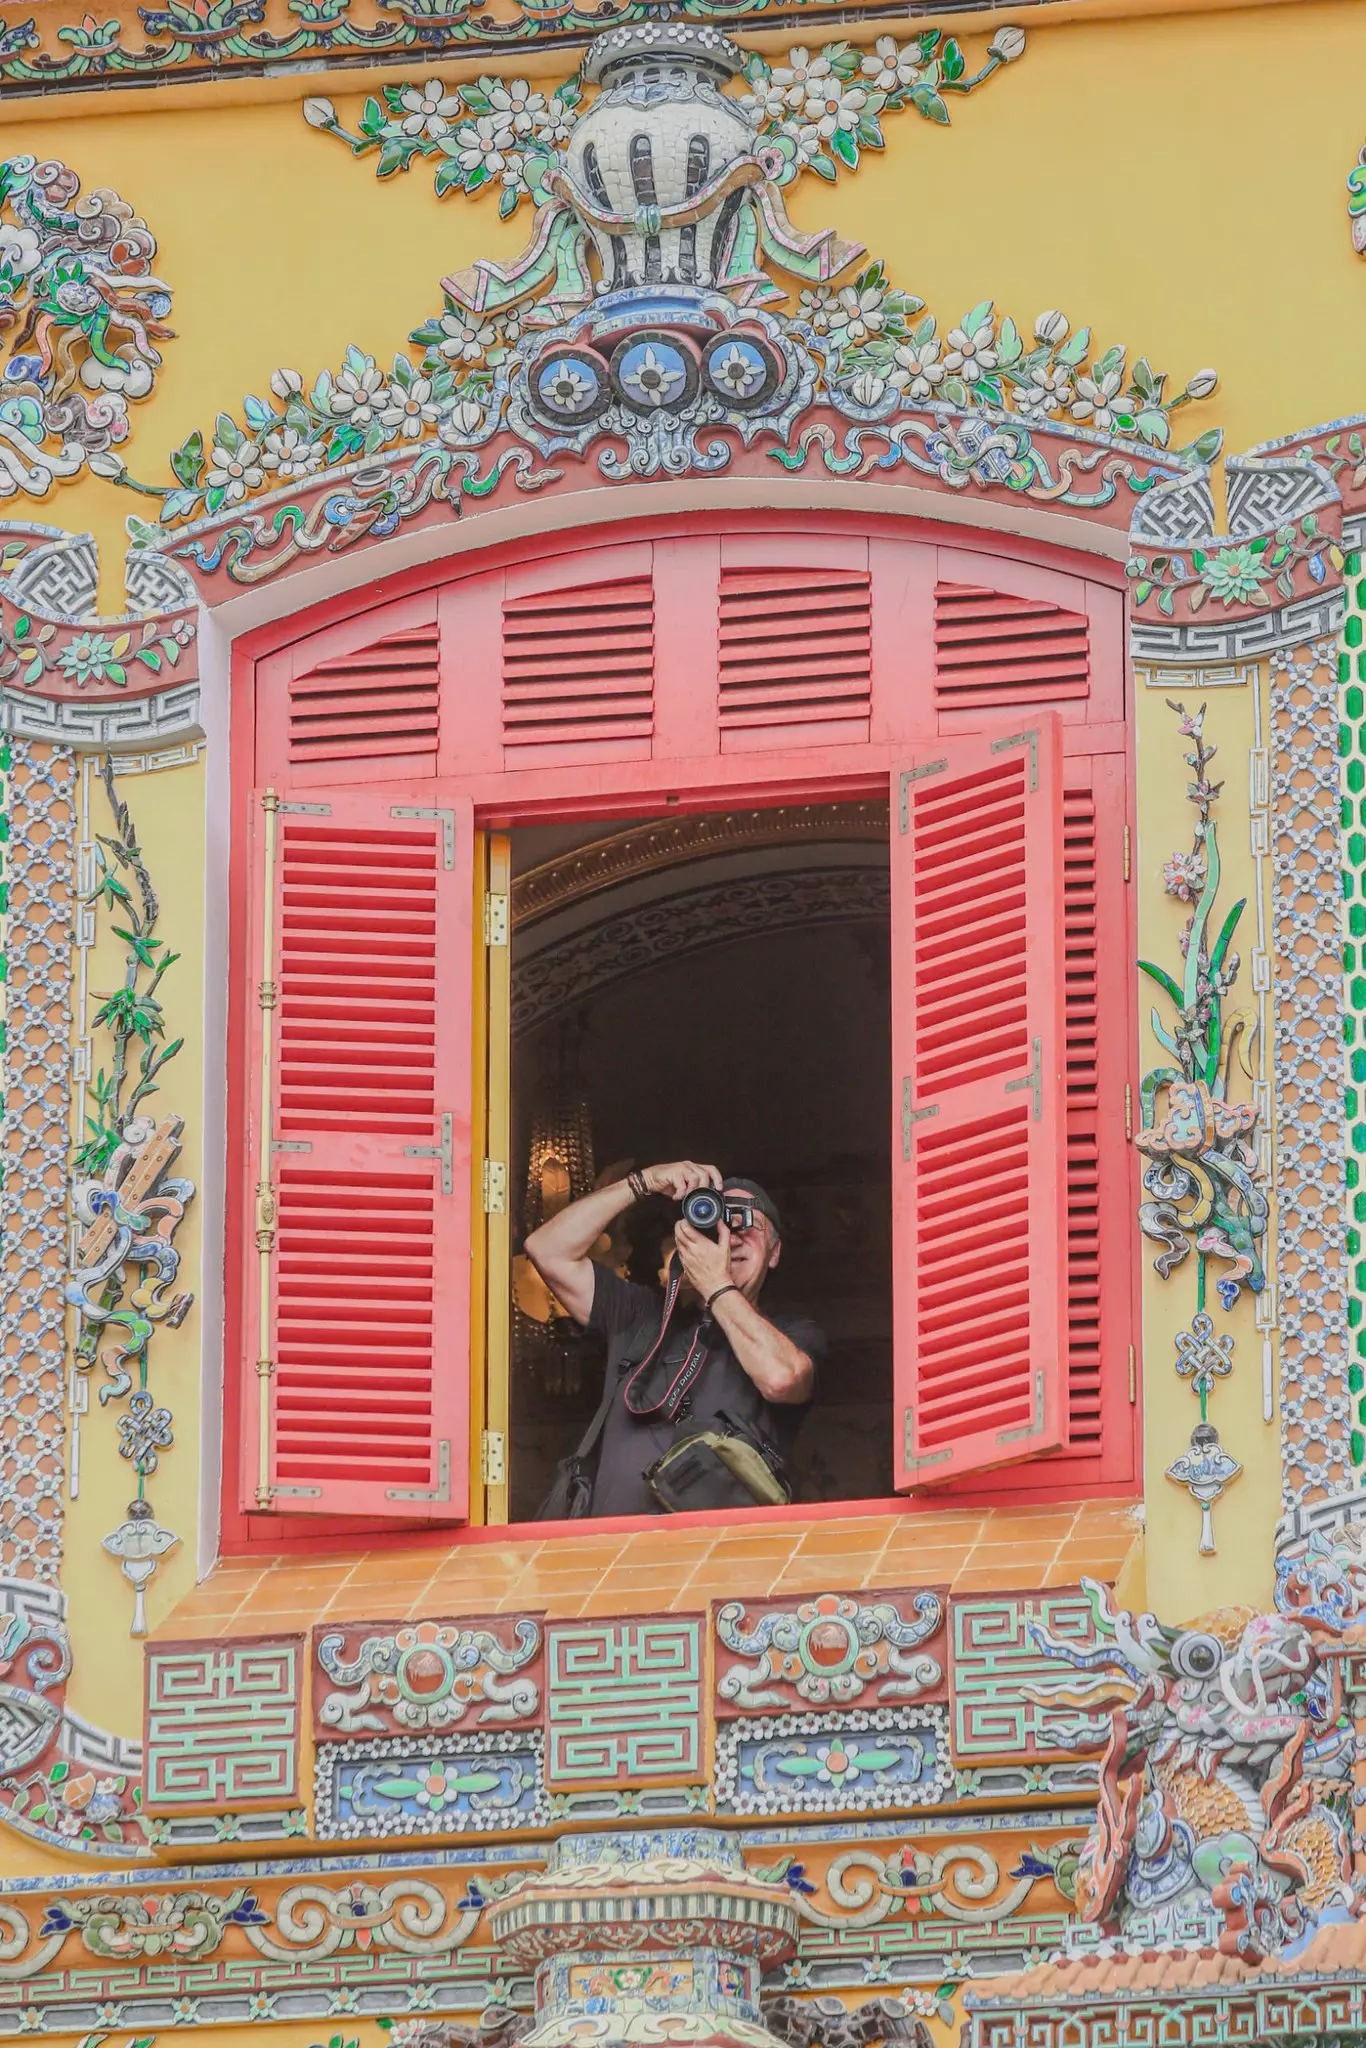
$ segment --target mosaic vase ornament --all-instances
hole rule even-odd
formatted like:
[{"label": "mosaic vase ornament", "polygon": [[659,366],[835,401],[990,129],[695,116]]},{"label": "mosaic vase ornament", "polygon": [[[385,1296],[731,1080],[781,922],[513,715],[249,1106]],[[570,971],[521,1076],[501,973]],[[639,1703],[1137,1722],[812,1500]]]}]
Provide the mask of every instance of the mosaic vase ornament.
[{"label": "mosaic vase ornament", "polygon": [[454,302],[484,318],[536,295],[560,318],[591,302],[629,293],[728,293],[739,305],[752,306],[785,296],[761,267],[765,258],[803,283],[827,283],[864,253],[828,229],[802,234],[787,217],[780,181],[791,173],[781,150],[759,132],[758,117],[721,87],[743,70],[744,52],[713,28],[677,22],[644,22],[614,29],[593,40],[585,59],[582,76],[601,90],[539,182],[535,231],[526,252],[507,266],[484,260],[442,281]]},{"label": "mosaic vase ornament", "polygon": [[607,1835],[591,1834],[559,1841],[547,1870],[530,1875],[491,1908],[490,1928],[506,1962],[536,1969],[536,2016],[521,2048],[569,2048],[589,2041],[596,2048],[645,2048],[645,2044],[677,2040],[695,2048],[777,2048],[759,2016],[760,1975],[796,1954],[797,1913],[788,1888],[749,1874],[736,1841],[718,1829],[678,1829]]}]

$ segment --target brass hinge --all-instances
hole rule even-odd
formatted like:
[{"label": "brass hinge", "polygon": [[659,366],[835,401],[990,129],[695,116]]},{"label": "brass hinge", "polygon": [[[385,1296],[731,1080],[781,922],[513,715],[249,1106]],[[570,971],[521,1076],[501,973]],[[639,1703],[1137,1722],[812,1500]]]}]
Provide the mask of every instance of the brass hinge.
[{"label": "brass hinge", "polygon": [[503,1431],[484,1430],[482,1434],[481,1453],[481,1474],[483,1483],[487,1486],[503,1486],[506,1482],[506,1439]]},{"label": "brass hinge", "polygon": [[1131,1141],[1133,1136],[1133,1098],[1132,1085],[1126,1082],[1124,1091],[1125,1109],[1125,1131],[1126,1141]]},{"label": "brass hinge", "polygon": [[1125,883],[1129,883],[1131,879],[1131,826],[1126,822],[1123,828],[1123,878]]},{"label": "brass hinge", "polygon": [[507,1167],[504,1162],[485,1158],[483,1162],[482,1175],[482,1187],[483,1209],[485,1214],[505,1214],[507,1207]]},{"label": "brass hinge", "polygon": [[1135,1346],[1131,1343],[1128,1347],[1128,1398],[1130,1405],[1136,1405],[1137,1388],[1136,1383],[1136,1357]]},{"label": "brass hinge", "polygon": [[509,944],[510,922],[510,906],[508,894],[498,892],[486,892],[484,899],[484,942],[487,947],[505,947]]}]

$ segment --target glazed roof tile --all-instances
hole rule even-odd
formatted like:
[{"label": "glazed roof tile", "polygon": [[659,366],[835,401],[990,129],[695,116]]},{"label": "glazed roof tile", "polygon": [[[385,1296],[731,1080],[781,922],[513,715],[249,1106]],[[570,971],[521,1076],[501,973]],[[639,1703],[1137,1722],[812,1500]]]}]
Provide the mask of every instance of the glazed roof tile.
[{"label": "glazed roof tile", "polygon": [[1136,1955],[1107,1956],[1098,1953],[1046,1962],[1020,1974],[976,1981],[967,1994],[972,2005],[1048,2005],[1104,1999],[1136,1999],[1219,1989],[1252,1983],[1366,1972],[1366,1923],[1353,1921],[1326,1925],[1315,1932],[1300,1954],[1253,1964],[1213,1949],[1160,1951],[1148,1949]]}]

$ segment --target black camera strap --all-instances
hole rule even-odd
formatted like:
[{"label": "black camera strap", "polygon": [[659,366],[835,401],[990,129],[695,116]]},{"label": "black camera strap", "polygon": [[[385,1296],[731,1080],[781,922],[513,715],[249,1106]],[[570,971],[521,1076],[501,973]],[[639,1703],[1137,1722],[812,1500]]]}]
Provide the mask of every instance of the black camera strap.
[{"label": "black camera strap", "polygon": [[637,1418],[659,1416],[670,1422],[675,1420],[683,1402],[706,1362],[708,1346],[704,1332],[709,1329],[710,1318],[704,1315],[694,1334],[686,1354],[660,1398],[648,1402],[636,1393],[637,1385],[656,1361],[664,1345],[683,1282],[682,1266],[676,1254],[671,1259],[659,1333],[647,1355],[635,1366],[625,1384],[623,1398],[627,1410]]}]

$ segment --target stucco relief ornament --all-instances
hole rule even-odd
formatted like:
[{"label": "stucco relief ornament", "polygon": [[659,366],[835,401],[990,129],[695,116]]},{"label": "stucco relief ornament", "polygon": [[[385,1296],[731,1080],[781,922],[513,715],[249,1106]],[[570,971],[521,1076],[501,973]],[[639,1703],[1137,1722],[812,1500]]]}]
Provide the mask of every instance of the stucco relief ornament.
[{"label": "stucco relief ornament", "polygon": [[1217,431],[1163,460],[1181,407],[1212,394],[1216,375],[1200,370],[1181,387],[1120,344],[1094,350],[1091,330],[1050,309],[1025,329],[984,300],[941,331],[934,314],[830,228],[801,232],[786,214],[785,189],[805,169],[829,179],[882,143],[881,115],[904,105],[942,122],[945,93],[967,91],[1023,50],[1023,32],[1003,26],[973,73],[958,46],[929,32],[903,46],[884,37],[867,56],[839,43],[770,68],[708,26],[666,20],[610,29],[592,42],[573,92],[537,93],[522,79],[406,89],[366,113],[359,136],[340,129],[329,101],[310,101],[306,117],[363,152],[377,147],[383,175],[427,154],[442,157],[447,189],[501,186],[507,213],[525,196],[537,209],[526,249],[510,262],[479,261],[443,281],[443,309],[417,327],[389,366],[355,347],[309,382],[293,367],[271,373],[269,397],[250,396],[171,454],[174,485],[146,485],[119,466],[118,481],[160,502],[157,523],[129,520],[135,549],[165,550],[168,528],[189,526],[170,550],[201,575],[255,584],[312,552],[379,540],[464,501],[556,488],[567,476],[560,455],[594,460],[605,481],[727,470],[757,449],[792,472],[812,465],[843,478],[896,468],[954,489],[985,489],[1096,509],[1217,451]]},{"label": "stucco relief ornament", "polygon": [[1258,1121],[1256,1103],[1230,1099],[1237,1071],[1253,1078],[1248,1046],[1256,1027],[1252,1012],[1224,1012],[1241,964],[1231,945],[1246,902],[1241,899],[1215,918],[1222,874],[1213,809],[1222,788],[1209,774],[1217,749],[1204,738],[1205,706],[1193,713],[1171,701],[1190,746],[1188,794],[1196,813],[1192,848],[1172,854],[1162,870],[1167,893],[1192,909],[1180,942],[1183,959],[1179,978],[1145,959],[1137,963],[1172,1005],[1170,1022],[1154,1007],[1149,1020],[1154,1037],[1175,1062],[1150,1069],[1141,1085],[1142,1127],[1134,1141],[1146,1159],[1138,1224],[1162,1248],[1153,1263],[1164,1279],[1194,1250],[1197,1255],[1197,1310],[1204,1312],[1208,1260],[1220,1262],[1216,1291],[1225,1310],[1232,1308],[1244,1286],[1256,1294],[1266,1285],[1261,1253],[1270,1208],[1253,1140]]},{"label": "stucco relief ornament", "polygon": [[129,402],[149,395],[162,359],[157,343],[173,335],[165,321],[171,305],[171,290],[151,272],[156,240],[129,203],[105,187],[82,195],[78,173],[58,160],[19,155],[0,162],[0,327],[5,357],[0,375],[0,500],[21,493],[42,498],[56,481],[72,479],[86,468],[111,476],[123,467],[111,453],[129,432]]}]

